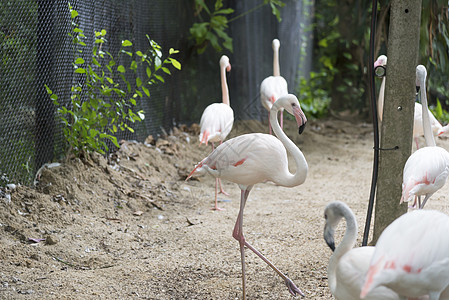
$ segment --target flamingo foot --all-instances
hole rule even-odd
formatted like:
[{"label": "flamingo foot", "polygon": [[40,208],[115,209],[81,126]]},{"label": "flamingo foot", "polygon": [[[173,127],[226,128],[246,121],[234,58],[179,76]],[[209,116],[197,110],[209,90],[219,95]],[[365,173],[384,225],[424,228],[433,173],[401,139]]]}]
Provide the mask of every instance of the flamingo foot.
[{"label": "flamingo foot", "polygon": [[212,210],[221,211],[226,210],[217,206],[214,207],[210,208]]},{"label": "flamingo foot", "polygon": [[287,277],[286,276],[285,283],[288,288],[290,293],[294,296],[295,296],[299,295],[303,297],[305,296],[301,290],[294,284],[292,280]]}]

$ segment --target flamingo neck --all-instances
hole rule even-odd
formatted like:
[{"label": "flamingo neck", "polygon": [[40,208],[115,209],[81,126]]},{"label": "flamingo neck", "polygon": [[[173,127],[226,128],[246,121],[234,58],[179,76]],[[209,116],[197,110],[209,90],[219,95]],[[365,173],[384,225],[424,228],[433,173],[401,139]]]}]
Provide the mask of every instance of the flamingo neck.
[{"label": "flamingo neck", "polygon": [[432,132],[429,113],[430,113],[428,108],[426,92],[425,77],[421,79],[420,85],[420,89],[422,106],[422,118],[424,134],[425,139],[426,143],[426,146],[432,146],[432,147],[436,146],[435,140]]},{"label": "flamingo neck", "polygon": [[278,117],[277,117],[279,109],[277,106],[273,106],[270,112],[270,123],[272,127],[274,133],[283,144],[286,149],[292,156],[295,162],[296,166],[296,170],[294,174],[290,174],[287,167],[287,171],[278,175],[273,181],[277,184],[287,187],[293,187],[304,183],[307,176],[308,166],[307,162],[303,154],[300,150],[286,135],[280,127],[278,121]]},{"label": "flamingo neck", "polygon": [[279,57],[279,47],[278,49],[277,47],[273,49],[273,76],[280,76],[280,72]]},{"label": "flamingo neck", "polygon": [[350,211],[346,210],[342,210],[342,214],[346,221],[346,230],[343,238],[331,257],[329,262],[328,269],[328,276],[330,291],[334,294],[337,284],[336,272],[338,264],[342,256],[352,249],[354,246],[357,236],[358,229],[356,220],[354,214]]},{"label": "flamingo neck", "polygon": [[226,66],[222,67],[221,68],[221,79],[222,97],[222,102],[225,104],[230,105],[230,101],[228,88],[226,78]]},{"label": "flamingo neck", "polygon": [[381,86],[380,86],[377,106],[378,114],[378,118],[380,122],[382,121],[383,113],[384,100],[385,92],[385,85],[386,77],[384,76],[382,80]]}]

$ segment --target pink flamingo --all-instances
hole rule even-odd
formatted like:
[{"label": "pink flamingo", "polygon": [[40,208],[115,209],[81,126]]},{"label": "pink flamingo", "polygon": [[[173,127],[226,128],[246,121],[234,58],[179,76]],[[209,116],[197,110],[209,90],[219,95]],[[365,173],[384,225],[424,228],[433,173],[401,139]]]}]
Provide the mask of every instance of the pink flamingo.
[{"label": "pink flamingo", "polygon": [[[415,102],[414,115],[413,136],[416,145],[416,149],[420,149],[419,148],[418,138],[424,135],[423,123],[422,114],[423,110],[422,105],[423,104]],[[441,135],[446,134],[449,130],[449,125],[443,127],[439,121],[435,117],[432,112],[428,111],[432,131],[433,135]],[[378,111],[378,118],[380,124],[382,121],[383,109],[385,88],[385,84],[386,76],[384,76],[380,87],[378,99],[377,103]],[[381,66],[386,66],[387,62],[387,57],[384,55],[380,55],[374,64],[374,67]]]},{"label": "pink flamingo", "polygon": [[[360,295],[364,281],[364,276],[368,270],[370,261],[376,247],[367,246],[363,247],[353,248],[356,241],[358,229],[355,216],[351,209],[344,203],[339,201],[335,201],[327,205],[324,212],[325,219],[324,238],[328,245],[334,252],[330,259],[328,267],[328,275],[329,287],[333,296],[338,300],[360,300]],[[399,296],[394,292],[386,287],[380,286],[372,290],[366,297],[367,300],[399,300]],[[346,231],[343,238],[337,248],[335,248],[334,235],[335,229],[343,217],[346,222]]]},{"label": "pink flamingo", "polygon": [[383,232],[379,238],[375,248],[360,296],[363,300],[375,287],[386,286],[399,294],[402,300],[406,297],[420,297],[428,295],[428,300],[438,300],[442,294],[449,285],[449,235],[449,217],[441,212],[429,210],[415,210],[403,215],[390,224]]},{"label": "pink flamingo", "polygon": [[[262,81],[260,89],[261,101],[262,105],[268,110],[269,114],[269,131],[272,135],[272,129],[270,123],[270,119],[271,108],[274,102],[280,97],[288,94],[288,86],[286,80],[280,75],[279,56],[280,41],[277,39],[272,40],[273,56],[273,75],[266,78]],[[281,128],[283,128],[283,109],[281,109],[281,116],[280,120]]]},{"label": "pink flamingo", "polygon": [[[449,173],[449,153],[443,148],[437,147],[431,129],[427,104],[426,89],[425,82],[427,73],[424,66],[420,65],[416,67],[416,83],[420,88],[421,97],[423,112],[423,117],[422,124],[427,147],[421,148],[414,152],[408,159],[405,164],[403,173],[402,194],[400,203],[410,201],[415,195],[415,199],[412,207],[416,207],[416,199],[418,199],[418,207],[423,208],[427,200],[446,183]],[[426,195],[421,205],[420,195]]]},{"label": "pink flamingo", "polygon": [[[244,245],[257,255],[282,277],[292,295],[303,294],[288,277],[281,272],[257,250],[246,241],[243,232],[243,211],[250,192],[256,183],[271,181],[278,185],[289,187],[293,187],[304,183],[307,175],[308,165],[302,152],[286,135],[279,126],[277,118],[278,111],[283,108],[295,116],[301,134],[303,130],[307,120],[296,97],[289,93],[277,100],[272,106],[270,117],[274,133],[278,138],[268,134],[256,133],[242,135],[229,140],[217,147],[210,155],[199,162],[186,180],[194,174],[202,174],[207,173],[217,178],[222,178],[238,184],[241,190],[241,198],[239,214],[233,232],[233,236],[240,244],[242,271],[243,299],[246,299],[245,286],[246,288]],[[292,175],[288,168],[287,150],[291,154],[296,164],[296,172]]]},{"label": "pink flamingo", "polygon": [[[231,71],[231,65],[227,56],[223,55],[220,60],[221,87],[222,91],[222,103],[214,103],[207,106],[202,115],[200,123],[201,128],[199,137],[200,145],[204,142],[207,145],[210,141],[214,151],[214,142],[223,142],[232,129],[234,118],[234,114],[232,109],[230,106],[230,101],[228,88],[226,80],[226,71]],[[215,189],[215,206],[210,209],[217,210],[223,210],[218,207],[217,201],[218,195],[218,185],[220,188],[220,193],[227,195],[229,195],[223,190],[220,178],[216,178]]]}]

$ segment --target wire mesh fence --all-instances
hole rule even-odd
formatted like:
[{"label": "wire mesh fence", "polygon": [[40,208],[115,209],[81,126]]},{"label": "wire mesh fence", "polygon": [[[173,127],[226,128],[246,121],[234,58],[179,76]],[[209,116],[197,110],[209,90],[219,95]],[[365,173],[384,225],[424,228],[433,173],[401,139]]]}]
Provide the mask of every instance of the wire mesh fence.
[{"label": "wire mesh fence", "polygon": [[[56,108],[46,91],[45,84],[58,96],[59,103],[70,106],[71,88],[74,83],[83,84],[82,79],[73,73],[74,46],[69,35],[72,29],[68,0],[5,0],[0,3],[0,185],[11,182],[31,183],[36,171],[45,163],[63,158],[67,150],[60,121],[56,115]],[[134,125],[135,132],[118,131],[117,139],[133,139],[142,141],[150,134],[155,136],[177,124],[198,122],[205,107],[210,103],[220,101],[220,84],[218,62],[222,54],[209,49],[202,55],[196,54],[189,35],[189,28],[195,22],[194,1],[160,0],[97,0],[73,0],[69,2],[79,14],[76,21],[86,36],[85,44],[93,48],[96,32],[105,29],[107,42],[104,47],[113,54],[120,50],[121,40],[131,40],[135,51],[148,48],[147,34],[161,46],[165,53],[172,47],[182,51],[177,58],[182,64],[182,72],[174,72],[165,78],[165,83],[152,86],[149,97],[143,96],[136,109],[145,111],[145,120]],[[234,53],[225,53],[230,57],[233,68],[229,80],[231,103],[237,119],[260,119],[266,117],[266,112],[262,111],[258,97],[260,82],[271,73],[272,59],[271,40],[279,35],[289,39],[281,50],[281,73],[284,64],[290,86],[289,91],[294,92],[301,49],[291,45],[301,43],[302,28],[294,24],[310,9],[303,7],[303,1],[287,1],[287,19],[292,27],[281,29],[268,7],[232,22],[229,29],[234,39]],[[258,0],[238,1],[224,1],[226,7],[234,7],[236,15],[260,4]],[[128,81],[133,81],[137,75],[129,73]],[[282,58],[284,49],[290,49]],[[86,54],[83,58],[87,60],[92,58]]]}]

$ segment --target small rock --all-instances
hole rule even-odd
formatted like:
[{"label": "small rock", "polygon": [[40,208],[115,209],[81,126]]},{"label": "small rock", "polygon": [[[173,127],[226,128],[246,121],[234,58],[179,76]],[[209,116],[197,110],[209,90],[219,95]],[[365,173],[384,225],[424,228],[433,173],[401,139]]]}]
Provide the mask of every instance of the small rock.
[{"label": "small rock", "polygon": [[54,245],[58,243],[58,241],[56,237],[49,235],[47,236],[45,241],[46,245]]}]

